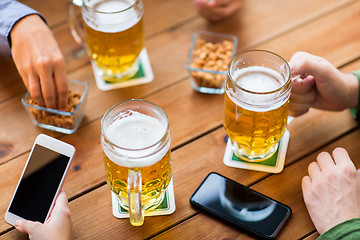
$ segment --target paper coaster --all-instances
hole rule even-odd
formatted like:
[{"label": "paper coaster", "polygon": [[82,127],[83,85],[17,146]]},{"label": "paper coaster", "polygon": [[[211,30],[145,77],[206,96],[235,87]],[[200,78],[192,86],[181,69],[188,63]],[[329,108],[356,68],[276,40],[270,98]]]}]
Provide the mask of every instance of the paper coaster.
[{"label": "paper coaster", "polygon": [[91,62],[96,82],[98,89],[103,90],[101,91],[106,91],[114,89],[123,88],[138,85],[147,83],[152,82],[154,77],[146,49],[144,48],[141,52],[139,56],[139,69],[137,73],[132,77],[129,79],[122,81],[116,82],[112,82],[104,80],[101,76],[97,74],[99,71],[94,61],[91,60]]},{"label": "paper coaster", "polygon": [[[171,180],[171,181],[165,192],[164,200],[162,202],[157,208],[147,212],[145,212],[145,216],[151,216],[168,215],[173,214],[176,208],[175,205],[174,195],[173,180]],[[112,201],[113,215],[117,218],[129,218],[129,214],[128,211],[121,207],[118,203],[118,201],[115,193],[111,192],[112,196]]]},{"label": "paper coaster", "polygon": [[251,170],[267,172],[274,173],[279,173],[283,170],[290,134],[287,128],[282,138],[280,139],[278,147],[274,155],[268,159],[261,162],[248,162],[241,159],[236,156],[233,152],[231,146],[231,142],[229,138],[228,140],[223,160],[225,165],[231,167],[247,169]]}]

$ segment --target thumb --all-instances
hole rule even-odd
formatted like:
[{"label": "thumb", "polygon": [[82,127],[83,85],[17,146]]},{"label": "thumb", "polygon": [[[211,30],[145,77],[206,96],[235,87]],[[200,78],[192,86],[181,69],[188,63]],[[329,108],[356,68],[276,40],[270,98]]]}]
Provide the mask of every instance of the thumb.
[{"label": "thumb", "polygon": [[18,220],[15,222],[15,226],[17,230],[23,233],[28,233],[30,235],[32,230],[35,226],[39,224],[38,222],[34,222],[25,220]]}]

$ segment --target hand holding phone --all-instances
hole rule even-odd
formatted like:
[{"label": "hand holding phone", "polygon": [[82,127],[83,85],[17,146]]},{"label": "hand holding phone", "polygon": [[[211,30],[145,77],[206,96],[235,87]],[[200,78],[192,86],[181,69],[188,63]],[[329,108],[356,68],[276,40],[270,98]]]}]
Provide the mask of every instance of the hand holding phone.
[{"label": "hand holding phone", "polygon": [[22,174],[8,209],[5,215],[5,221],[14,226],[16,220],[29,220],[44,223],[49,216],[57,195],[58,195],[76,149],[71,145],[43,134],[40,134],[36,139],[29,156]]},{"label": "hand holding phone", "polygon": [[247,187],[221,175],[217,173],[211,172],[205,179],[193,194],[190,199],[191,205],[220,218],[252,233],[259,237],[266,239],[274,239],[284,224],[291,214],[291,209],[287,206]]}]

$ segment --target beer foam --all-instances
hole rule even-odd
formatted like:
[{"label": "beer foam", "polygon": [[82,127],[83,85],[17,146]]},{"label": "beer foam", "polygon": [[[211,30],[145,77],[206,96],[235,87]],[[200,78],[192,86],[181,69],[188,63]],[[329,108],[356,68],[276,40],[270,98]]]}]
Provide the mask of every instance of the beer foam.
[{"label": "beer foam", "polygon": [[[102,32],[111,33],[121,32],[131,28],[139,22],[141,18],[134,8],[131,8],[123,12],[120,12],[128,8],[133,5],[135,1],[123,0],[108,0],[106,1],[94,1],[89,7],[93,8],[96,11],[90,11],[90,13],[83,12],[84,15],[91,15],[92,22],[84,16],[84,20],[88,26],[95,30]],[[101,11],[103,13],[97,13]]]},{"label": "beer foam", "polygon": [[281,74],[274,70],[263,66],[252,66],[244,68],[235,70],[233,74],[233,80],[242,88],[251,92],[240,91],[234,92],[231,90],[226,90],[226,92],[229,97],[236,105],[240,106],[245,109],[252,111],[261,112],[269,111],[278,108],[284,104],[284,101],[275,100],[273,99],[278,97],[280,93],[278,92],[270,93],[276,90],[283,86],[285,82],[284,78]]},{"label": "beer foam", "polygon": [[266,67],[260,66],[253,66],[237,70],[234,73],[234,79],[239,86],[249,91],[263,93],[270,92],[275,90],[281,87],[284,82],[282,75],[274,70]]},{"label": "beer foam", "polygon": [[[117,118],[108,128],[105,133],[107,139],[120,148],[114,147],[113,152],[105,147],[104,150],[109,159],[120,166],[129,167],[142,167],[149,166],[157,162],[166,154],[170,147],[170,140],[164,148],[157,152],[156,151],[158,146],[157,144],[165,134],[167,129],[158,119],[143,114],[135,111],[127,111],[125,114],[121,113]],[[132,151],[136,149],[140,149],[142,150]],[[155,150],[156,154],[152,154]]]}]

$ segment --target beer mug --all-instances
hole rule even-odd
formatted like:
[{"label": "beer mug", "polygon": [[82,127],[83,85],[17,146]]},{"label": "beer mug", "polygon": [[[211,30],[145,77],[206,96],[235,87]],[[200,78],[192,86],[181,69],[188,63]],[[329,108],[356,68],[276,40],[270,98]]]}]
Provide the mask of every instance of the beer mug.
[{"label": "beer mug", "polygon": [[143,224],[144,220],[144,212],[156,208],[163,200],[165,191],[169,184],[172,178],[170,151],[170,135],[169,122],[165,112],[158,106],[145,100],[130,100],[118,104],[109,109],[102,118],[101,127],[101,143],[104,155],[106,177],[106,181],[111,190],[116,194],[120,206],[129,211],[130,221],[133,226],[139,226]]},{"label": "beer mug", "polygon": [[[68,8],[69,22],[72,34],[77,42],[81,44],[83,38],[85,38],[86,48],[89,55],[97,69],[96,74],[107,81],[119,81],[128,79],[136,74],[139,68],[139,55],[144,46],[143,15],[143,4],[141,0],[72,0]],[[81,9],[83,22],[77,21],[76,8],[81,4]],[[82,33],[83,29],[86,34]]]},{"label": "beer mug", "polygon": [[268,51],[260,50],[251,50],[235,56],[228,66],[225,90],[225,105],[224,126],[231,141],[232,149],[236,156],[246,161],[257,162],[262,161],[271,157],[276,152],[279,141],[285,132],[285,128],[287,123],[289,98],[291,90],[291,72],[288,64],[283,58],[276,54]]}]

